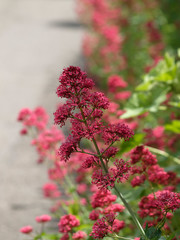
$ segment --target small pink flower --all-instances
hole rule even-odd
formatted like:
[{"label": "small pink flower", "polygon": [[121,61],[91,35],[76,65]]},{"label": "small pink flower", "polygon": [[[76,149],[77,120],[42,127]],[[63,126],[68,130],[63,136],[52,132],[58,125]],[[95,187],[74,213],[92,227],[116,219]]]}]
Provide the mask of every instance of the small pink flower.
[{"label": "small pink flower", "polygon": [[56,184],[54,183],[46,183],[45,185],[44,183],[43,190],[44,197],[54,198],[58,198],[60,195],[60,193]]},{"label": "small pink flower", "polygon": [[24,234],[28,234],[32,232],[33,230],[33,228],[32,227],[28,225],[29,226],[25,226],[20,229],[20,232]]},{"label": "small pink flower", "polygon": [[108,83],[109,91],[113,93],[117,92],[117,89],[120,88],[125,88],[127,87],[127,83],[123,80],[123,78],[117,75],[113,75],[108,78]]},{"label": "small pink flower", "polygon": [[42,216],[38,216],[35,218],[37,222],[42,223],[46,222],[51,221],[51,216],[47,215],[40,215]]},{"label": "small pink flower", "polygon": [[76,240],[85,239],[87,238],[87,234],[86,233],[82,231],[79,231],[77,232],[72,235],[72,239]]},{"label": "small pink flower", "polygon": [[89,215],[89,219],[90,219],[94,221],[98,219],[99,217],[99,212],[100,211],[92,210]]},{"label": "small pink flower", "polygon": [[123,221],[121,221],[117,219],[115,219],[113,223],[112,230],[117,233],[122,229],[125,227],[125,222]]},{"label": "small pink flower", "polygon": [[87,204],[87,200],[85,198],[81,198],[80,200],[80,204],[84,205],[83,206]]},{"label": "small pink flower", "polygon": [[63,233],[67,233],[71,231],[72,229],[72,228],[76,227],[80,225],[80,221],[73,215],[71,214],[66,215],[62,216],[60,220],[58,225],[59,227],[59,232]]},{"label": "small pink flower", "polygon": [[81,185],[80,183],[77,187],[77,191],[79,194],[83,194],[87,189],[87,185],[83,183]]},{"label": "small pink flower", "polygon": [[20,132],[21,135],[26,135],[28,132],[26,128],[23,128]]},{"label": "small pink flower", "polygon": [[102,239],[108,234],[110,226],[109,228],[109,226],[105,219],[106,218],[100,218],[102,219],[98,219],[94,224],[92,228],[92,232],[90,233],[90,237],[91,236],[95,239]]},{"label": "small pink flower", "polygon": [[131,95],[131,92],[129,91],[123,91],[121,92],[117,92],[119,93],[115,94],[115,99],[118,100],[124,100],[128,99]]}]

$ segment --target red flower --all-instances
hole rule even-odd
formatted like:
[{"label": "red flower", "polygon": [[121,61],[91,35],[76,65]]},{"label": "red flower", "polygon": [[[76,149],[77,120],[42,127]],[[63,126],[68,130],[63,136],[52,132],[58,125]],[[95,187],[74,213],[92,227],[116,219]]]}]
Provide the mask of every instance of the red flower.
[{"label": "red flower", "polygon": [[51,221],[51,216],[47,215],[40,215],[42,216],[38,216],[35,218],[37,222],[42,223],[46,222]]},{"label": "red flower", "polygon": [[80,225],[80,223],[78,219],[73,215],[69,214],[70,215],[66,215],[62,216],[58,225],[59,227],[59,231],[63,233],[67,233],[71,231],[71,229]]},{"label": "red flower", "polygon": [[20,232],[24,234],[28,234],[32,232],[33,230],[33,228],[32,227],[28,225],[29,226],[25,226],[20,229]]}]

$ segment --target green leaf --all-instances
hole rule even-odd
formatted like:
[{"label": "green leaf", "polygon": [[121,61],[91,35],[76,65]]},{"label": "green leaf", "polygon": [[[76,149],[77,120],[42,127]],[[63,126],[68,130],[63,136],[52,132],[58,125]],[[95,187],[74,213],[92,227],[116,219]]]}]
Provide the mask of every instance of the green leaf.
[{"label": "green leaf", "polygon": [[147,76],[146,80],[147,81],[145,81],[141,84],[137,86],[135,90],[138,91],[146,91],[150,90],[153,86],[153,82],[151,81],[150,80]]},{"label": "green leaf", "polygon": [[87,230],[92,229],[93,224],[82,224],[76,228],[79,230],[86,230],[89,231]]},{"label": "green leaf", "polygon": [[180,57],[180,49],[178,49],[177,52],[179,59]]},{"label": "green leaf", "polygon": [[161,240],[166,240],[166,237],[164,236],[162,236],[158,239]]},{"label": "green leaf", "polygon": [[174,107],[176,107],[180,108],[180,102],[168,102],[168,104]]},{"label": "green leaf", "polygon": [[132,149],[141,144],[142,144],[145,136],[146,135],[142,133],[138,133],[136,134],[135,134],[133,138],[129,139],[129,141],[123,141],[121,144],[119,153],[122,154],[126,152],[128,152]]},{"label": "green leaf", "polygon": [[134,117],[135,117],[142,114],[146,112],[157,112],[159,109],[160,104],[166,100],[166,96],[167,92],[171,89],[169,87],[161,86],[157,87],[154,87],[150,90],[152,91],[144,92],[140,92],[134,93],[129,101],[126,105],[125,111],[127,111],[119,118],[124,119]]},{"label": "green leaf", "polygon": [[170,240],[174,238],[175,237],[175,233],[172,233],[171,235],[166,238],[166,240]]},{"label": "green leaf", "polygon": [[149,228],[146,226],[145,232],[147,236],[150,240],[159,240],[161,236],[161,230],[156,228],[153,226]]},{"label": "green leaf", "polygon": [[43,233],[38,235],[33,239],[36,240],[59,240],[61,234],[57,233],[58,234],[51,234]]},{"label": "green leaf", "polygon": [[128,202],[136,200],[142,197],[145,190],[146,187],[143,185],[144,186],[140,186],[136,188],[133,188],[132,191],[129,191],[128,189],[128,193],[125,193],[123,194],[127,201],[130,201]]},{"label": "green leaf", "polygon": [[168,83],[172,83],[173,81],[174,76],[172,76],[171,72],[167,72],[160,74],[156,77],[155,78],[156,81],[164,82]]},{"label": "green leaf", "polygon": [[165,57],[165,61],[168,67],[171,67],[175,65],[174,60],[174,58],[167,53],[166,52],[164,59]]},{"label": "green leaf", "polygon": [[87,240],[94,240],[94,238],[92,236],[88,236]]},{"label": "green leaf", "polygon": [[124,119],[125,119],[138,116],[146,112],[146,110],[142,107],[138,107],[140,108],[130,109],[127,108],[125,113],[121,115],[121,117],[119,118]]},{"label": "green leaf", "polygon": [[73,215],[77,216],[80,208],[80,205],[76,202],[72,203],[74,204],[69,205],[69,210],[67,211]]},{"label": "green leaf", "polygon": [[179,134],[180,132],[180,120],[174,120],[170,123],[172,124],[166,124],[165,126],[165,130],[173,132],[177,134]]}]

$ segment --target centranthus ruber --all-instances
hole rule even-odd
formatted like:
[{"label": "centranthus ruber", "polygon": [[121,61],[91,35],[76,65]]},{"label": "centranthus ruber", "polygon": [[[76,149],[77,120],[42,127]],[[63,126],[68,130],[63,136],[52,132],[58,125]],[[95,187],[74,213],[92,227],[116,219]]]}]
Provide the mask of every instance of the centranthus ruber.
[{"label": "centranthus ruber", "polygon": [[[64,105],[60,105],[54,114],[55,119],[55,123],[61,126],[65,125],[66,120],[70,118],[71,126],[70,133],[65,142],[61,145],[58,153],[60,160],[65,162],[69,161],[71,154],[75,152],[81,153],[89,155],[86,160],[82,162],[82,167],[86,168],[92,168],[93,172],[92,177],[92,183],[96,184],[98,188],[107,191],[108,188],[114,188],[116,192],[126,207],[144,239],[147,239],[146,235],[143,229],[131,208],[117,188],[116,183],[123,182],[129,177],[131,167],[128,162],[121,159],[114,158],[119,150],[112,146],[115,142],[122,140],[122,139],[126,141],[133,137],[134,133],[126,124],[116,123],[112,124],[107,122],[103,119],[103,111],[109,108],[109,99],[101,92],[94,91],[94,82],[87,77],[86,73],[78,67],[71,66],[65,69],[64,69],[59,79],[60,84],[57,89],[57,93],[58,97],[65,98],[67,99]],[[114,219],[109,226],[106,215],[102,219],[98,219],[99,222],[95,223],[91,235],[96,238],[101,238],[109,233],[109,227],[110,225],[112,230]],[[83,147],[81,139],[88,139],[91,143],[91,150],[87,151]],[[101,222],[105,228],[103,232],[96,236],[95,232]]]}]

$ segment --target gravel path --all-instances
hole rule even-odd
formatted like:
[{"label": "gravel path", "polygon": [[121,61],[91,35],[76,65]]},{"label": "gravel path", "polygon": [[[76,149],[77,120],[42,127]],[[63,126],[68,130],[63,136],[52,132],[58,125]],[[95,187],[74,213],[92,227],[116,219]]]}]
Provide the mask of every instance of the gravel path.
[{"label": "gravel path", "polygon": [[40,105],[46,108],[51,116],[51,122],[53,122],[52,114],[56,108],[57,98],[55,92],[58,82],[59,75],[63,68],[73,64],[82,66],[81,53],[81,42],[83,31],[82,27],[78,23],[75,11],[75,2],[72,0],[0,0],[0,91],[1,116],[0,125],[0,143],[1,147],[0,156],[0,215],[0,239],[13,240],[26,239],[19,232],[20,227],[27,225],[32,225],[37,228],[34,218],[39,215],[48,213],[47,211],[50,206],[50,202],[42,197],[41,187],[47,180],[46,171],[45,167],[36,164],[36,160],[37,156],[30,145],[28,138],[19,136],[20,124],[16,122],[17,115],[20,109],[24,107],[34,108]]}]

